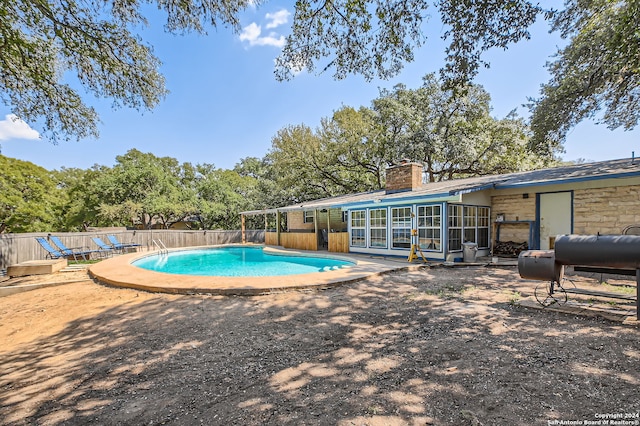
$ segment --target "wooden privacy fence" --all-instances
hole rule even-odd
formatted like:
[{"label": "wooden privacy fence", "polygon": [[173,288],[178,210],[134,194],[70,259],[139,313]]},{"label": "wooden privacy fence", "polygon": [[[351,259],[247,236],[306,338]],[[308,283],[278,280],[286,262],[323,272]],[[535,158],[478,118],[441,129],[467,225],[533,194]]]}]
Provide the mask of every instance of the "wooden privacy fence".
[{"label": "wooden privacy fence", "polygon": [[[194,231],[182,230],[122,230],[89,232],[51,233],[0,234],[0,270],[5,270],[8,266],[26,261],[44,259],[47,253],[36,241],[36,237],[47,237],[51,235],[58,236],[67,247],[86,247],[92,249],[98,248],[90,238],[99,237],[108,243],[107,235],[115,235],[121,243],[135,242],[142,245],[143,249],[150,250],[156,249],[152,241],[159,240],[168,248],[173,248],[238,243],[242,243],[242,235],[240,230],[221,231],[217,230]],[[246,241],[252,243],[264,243],[265,234],[264,230],[246,230]]]},{"label": "wooden privacy fence", "polygon": [[333,252],[349,253],[349,233],[345,232],[333,232],[328,234],[328,251]]},{"label": "wooden privacy fence", "polygon": [[[305,232],[282,232],[280,235],[280,245],[285,248],[289,248],[301,250],[309,250],[314,251],[318,250],[318,237],[315,233]],[[349,253],[349,234],[346,232],[332,232],[328,234],[328,252]],[[276,232],[266,232],[264,239],[266,245],[278,246],[278,236]]]},{"label": "wooden privacy fence", "polygon": [[316,234],[307,232],[303,233],[299,232],[289,232],[285,233],[280,233],[280,240],[282,247],[303,250],[318,251],[318,238]]}]

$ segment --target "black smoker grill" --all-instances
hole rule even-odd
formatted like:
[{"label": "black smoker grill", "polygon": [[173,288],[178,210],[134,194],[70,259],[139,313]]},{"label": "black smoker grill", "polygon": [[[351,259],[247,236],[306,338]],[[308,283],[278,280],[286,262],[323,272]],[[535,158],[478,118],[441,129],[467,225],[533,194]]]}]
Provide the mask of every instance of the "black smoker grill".
[{"label": "black smoker grill", "polygon": [[[556,237],[554,250],[543,251],[537,250],[525,251],[519,254],[518,266],[521,278],[545,281],[549,281],[549,285],[544,290],[536,288],[536,299],[545,306],[567,300],[566,293],[577,293],[636,301],[636,317],[640,321],[640,236],[632,235],[564,235]],[[564,265],[574,265],[577,270],[626,275],[636,275],[636,296],[591,291],[572,288],[563,284],[564,270]]]}]

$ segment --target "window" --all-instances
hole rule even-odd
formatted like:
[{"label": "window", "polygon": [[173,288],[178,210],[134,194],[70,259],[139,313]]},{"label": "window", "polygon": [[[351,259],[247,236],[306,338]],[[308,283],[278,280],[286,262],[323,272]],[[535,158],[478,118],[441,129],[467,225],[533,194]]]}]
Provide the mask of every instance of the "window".
[{"label": "window", "polygon": [[448,205],[448,219],[449,251],[458,251],[462,249],[462,243],[467,242],[477,243],[478,248],[489,248],[489,229],[490,211],[489,207],[453,205]]},{"label": "window", "polygon": [[424,250],[437,251],[442,251],[441,238],[441,205],[434,205],[432,206],[418,206],[417,225],[420,248]]},{"label": "window", "polygon": [[373,209],[369,211],[370,235],[370,247],[375,248],[387,248],[387,209]]},{"label": "window", "polygon": [[464,242],[477,243],[476,231],[477,223],[477,207],[473,206],[464,206],[463,210],[464,220],[463,219],[464,227]]},{"label": "window", "polygon": [[350,211],[351,217],[351,240],[350,245],[356,247],[366,247],[366,212],[367,211],[363,210]]},{"label": "window", "polygon": [[314,211],[304,211],[304,223],[314,223]]},{"label": "window", "polygon": [[411,207],[403,207],[401,208],[392,208],[392,248],[411,248],[411,226],[412,222],[411,217]]},{"label": "window", "polygon": [[478,207],[477,231],[478,239],[477,237],[478,248],[489,248],[489,232],[490,210],[488,207]]},{"label": "window", "polygon": [[463,209],[461,205],[448,205],[448,233],[449,251],[458,251],[462,250],[462,226],[463,224],[462,219]]}]

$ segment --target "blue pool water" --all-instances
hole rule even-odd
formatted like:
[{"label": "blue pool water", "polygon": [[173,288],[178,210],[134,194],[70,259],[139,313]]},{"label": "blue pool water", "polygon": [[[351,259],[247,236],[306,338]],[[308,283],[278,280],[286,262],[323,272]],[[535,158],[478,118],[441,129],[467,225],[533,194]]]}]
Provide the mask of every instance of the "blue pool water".
[{"label": "blue pool water", "polygon": [[265,253],[261,247],[225,247],[219,248],[196,249],[172,252],[168,254],[157,254],[133,261],[134,266],[149,270],[166,273],[188,275],[211,276],[246,277],[251,276],[278,276],[310,273],[327,271],[353,265],[355,263],[328,258],[279,255]]}]

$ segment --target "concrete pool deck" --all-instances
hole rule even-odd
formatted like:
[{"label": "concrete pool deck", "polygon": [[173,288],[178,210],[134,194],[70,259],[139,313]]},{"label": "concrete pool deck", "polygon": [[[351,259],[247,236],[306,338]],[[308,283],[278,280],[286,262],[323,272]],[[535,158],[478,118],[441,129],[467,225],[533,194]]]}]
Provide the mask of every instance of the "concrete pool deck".
[{"label": "concrete pool deck", "polygon": [[[137,289],[152,292],[187,294],[248,295],[257,295],[283,291],[327,288],[337,286],[393,271],[419,267],[424,264],[413,264],[402,258],[379,258],[367,255],[320,252],[307,252],[270,247],[265,247],[266,251],[295,255],[329,257],[355,262],[354,266],[323,272],[281,276],[247,277],[196,276],[169,274],[146,270],[132,265],[133,260],[152,255],[158,252],[140,252],[121,255],[96,263],[89,268],[89,273],[92,278],[102,283],[112,286]],[[191,247],[172,250],[176,251],[195,248]]]}]

